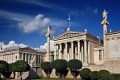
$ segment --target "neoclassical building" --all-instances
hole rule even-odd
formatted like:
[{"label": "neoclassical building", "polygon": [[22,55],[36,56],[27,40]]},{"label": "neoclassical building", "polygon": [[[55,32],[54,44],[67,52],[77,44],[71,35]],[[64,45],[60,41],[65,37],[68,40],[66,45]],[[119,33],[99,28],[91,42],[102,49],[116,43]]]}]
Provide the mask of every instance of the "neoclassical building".
[{"label": "neoclassical building", "polygon": [[25,48],[20,48],[8,50],[2,51],[0,53],[0,60],[3,60],[9,63],[9,64],[12,63],[13,63],[18,60],[24,60],[25,61],[32,66],[40,66],[40,63],[44,61],[44,55],[46,55],[42,52],[39,52],[29,47],[23,47]]},{"label": "neoclassical building", "polygon": [[81,60],[83,64],[83,68],[89,68],[93,71],[98,71],[102,69],[104,69],[108,70],[112,73],[120,73],[120,44],[120,30],[116,31],[111,31],[111,29],[109,33],[107,30],[107,25],[110,23],[107,20],[107,14],[108,14],[104,9],[103,16],[104,20],[100,23],[103,25],[103,40],[100,39],[98,35],[97,37],[87,32],[87,29],[85,29],[85,32],[81,32],[71,31],[70,28],[67,28],[67,31],[64,33],[58,36],[53,39],[54,41],[54,48],[55,46],[54,55],[54,60],[59,59],[64,59],[68,61],[71,59],[77,59]]},{"label": "neoclassical building", "polygon": [[[86,28],[85,31],[86,32],[82,32],[70,31],[70,28],[69,28],[66,30],[68,31],[58,36],[53,39],[54,41],[55,50],[54,53],[55,54],[54,59],[64,59],[68,61],[71,59],[78,59],[82,61],[83,63],[83,65],[87,65],[91,63],[94,63],[94,48],[98,46],[103,45],[103,41],[98,37],[96,37],[93,35],[87,32]],[[103,59],[102,56],[103,51],[102,49],[100,50],[101,54],[101,60]]]}]

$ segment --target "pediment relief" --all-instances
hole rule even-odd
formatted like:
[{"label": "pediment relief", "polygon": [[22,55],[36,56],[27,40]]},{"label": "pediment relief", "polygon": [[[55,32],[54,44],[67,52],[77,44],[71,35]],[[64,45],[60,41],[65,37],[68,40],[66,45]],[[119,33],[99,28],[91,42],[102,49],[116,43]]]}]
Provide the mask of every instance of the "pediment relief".
[{"label": "pediment relief", "polygon": [[29,47],[25,47],[27,48],[22,48],[19,50],[25,51],[36,52],[37,52],[37,51]]},{"label": "pediment relief", "polygon": [[79,36],[84,35],[86,33],[84,32],[68,32],[64,33],[60,35],[59,36],[54,38],[54,40],[56,40],[68,38]]}]

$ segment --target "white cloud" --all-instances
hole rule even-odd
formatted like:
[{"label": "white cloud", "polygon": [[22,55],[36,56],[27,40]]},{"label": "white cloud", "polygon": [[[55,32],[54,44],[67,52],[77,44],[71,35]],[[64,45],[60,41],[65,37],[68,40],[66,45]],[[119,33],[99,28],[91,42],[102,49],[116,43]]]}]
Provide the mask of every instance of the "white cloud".
[{"label": "white cloud", "polygon": [[10,41],[8,44],[4,44],[4,42],[0,42],[0,52],[1,50],[1,46],[3,50],[11,49],[15,49],[20,47],[21,48],[26,47],[28,46],[22,43],[18,44],[14,42],[16,41]]},{"label": "white cloud", "polygon": [[52,9],[56,10],[60,10],[65,11],[69,9],[56,5],[58,4],[54,4],[49,1],[50,2],[45,2],[45,0],[28,0],[30,1],[26,0],[15,0],[15,1],[23,3],[30,4],[37,6],[39,6]]},{"label": "white cloud", "polygon": [[[40,46],[40,48],[33,48],[41,52],[46,52],[47,48],[47,43],[45,43],[45,44]],[[53,44],[54,46],[54,41],[52,40],[50,40],[50,51],[54,51],[54,47]]]},{"label": "white cloud", "polygon": [[[7,44],[4,44],[4,42],[0,42],[0,51],[6,50],[10,49],[8,50],[13,49],[15,49],[20,47],[21,48],[26,47],[28,46],[22,43],[18,44],[14,42],[16,41],[11,41]],[[34,49],[41,52],[46,52],[47,48],[47,43],[44,43],[46,44],[42,45],[38,48],[32,48]],[[50,50],[53,51],[54,51],[54,49],[53,42],[54,44],[53,40],[50,40]],[[1,50],[1,46],[2,48],[4,50]]]},{"label": "white cloud", "polygon": [[99,13],[98,12],[98,9],[94,9],[93,12],[95,14]]},{"label": "white cloud", "polygon": [[83,15],[87,13],[91,13],[95,15],[97,15],[98,11],[98,9],[96,8],[92,8],[88,6],[89,7],[86,7],[83,11],[79,12]]},{"label": "white cloud", "polygon": [[40,34],[47,33],[47,29],[48,25],[52,26],[51,33],[54,34],[56,30],[57,28],[58,30],[58,26],[60,30],[61,29],[61,25],[64,26],[68,25],[67,24],[67,20],[62,20],[59,18],[51,18],[53,17],[49,18],[44,17],[44,15],[43,14],[39,14],[34,17],[34,16],[22,14],[8,11],[2,10],[0,10],[0,17],[1,17],[12,20],[19,22],[17,24],[19,25],[11,24],[10,28],[14,28],[14,26],[19,26],[17,27],[25,33],[28,33],[38,30],[40,31]]},{"label": "white cloud", "polygon": [[71,15],[79,16],[79,11],[77,10],[73,11],[71,11],[70,14]]},{"label": "white cloud", "polygon": [[23,30],[25,33],[29,33],[35,31],[36,30],[40,30],[42,33],[42,31],[46,31],[49,23],[50,23],[51,20],[49,18],[45,18],[44,15],[40,14],[38,14],[34,19],[28,22],[26,22],[24,21],[18,24],[19,28]]},{"label": "white cloud", "polygon": [[27,15],[13,12],[2,10],[0,10],[0,17],[1,17],[13,20],[18,21],[29,21],[32,17],[31,15],[31,17]]}]

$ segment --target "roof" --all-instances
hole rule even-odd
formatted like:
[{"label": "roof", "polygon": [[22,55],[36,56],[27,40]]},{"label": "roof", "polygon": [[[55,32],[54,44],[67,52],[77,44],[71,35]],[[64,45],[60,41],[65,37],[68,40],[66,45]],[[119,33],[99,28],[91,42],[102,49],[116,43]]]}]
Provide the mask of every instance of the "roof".
[{"label": "roof", "polygon": [[[50,53],[54,53],[54,51],[50,51]],[[48,53],[46,52],[39,52],[42,53]]]},{"label": "roof", "polygon": [[[85,34],[90,37],[97,40],[99,39],[95,36],[87,32],[82,32],[72,31],[68,31],[66,32],[65,32],[62,34],[54,38],[53,40],[62,39],[59,37],[61,37],[68,34],[69,33],[75,33],[80,34],[77,36],[81,35],[85,35]],[[63,37],[63,39],[66,38],[70,38],[72,36],[68,37]],[[100,40],[102,41],[101,38]],[[75,34],[75,36],[76,36],[76,35]]]},{"label": "roof", "polygon": [[[28,47],[18,48],[14,49],[10,49],[3,51],[0,52],[1,53],[12,51],[16,51],[22,49],[30,49],[38,53],[48,53],[46,52],[42,52],[35,50],[32,48],[31,49],[28,45]],[[51,51],[52,54],[54,51]]]},{"label": "roof", "polygon": [[110,35],[120,33],[120,30],[116,31],[115,31],[107,33],[107,35]]},{"label": "roof", "polygon": [[94,48],[104,47],[103,46],[103,44],[98,44],[100,45],[96,45]]}]

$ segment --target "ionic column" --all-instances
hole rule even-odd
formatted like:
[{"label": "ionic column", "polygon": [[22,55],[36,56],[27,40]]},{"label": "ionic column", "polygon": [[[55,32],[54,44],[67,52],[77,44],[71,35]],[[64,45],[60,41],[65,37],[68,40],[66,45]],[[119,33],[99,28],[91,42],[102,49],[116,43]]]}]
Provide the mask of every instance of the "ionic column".
[{"label": "ionic column", "polygon": [[84,65],[87,65],[87,42],[88,41],[84,40]]},{"label": "ionic column", "polygon": [[21,53],[22,59],[23,61],[23,53]]},{"label": "ionic column", "polygon": [[68,55],[67,50],[68,50],[67,47],[68,49],[67,43],[66,41],[65,46],[65,51],[64,55],[65,53],[64,57],[65,55],[64,59],[67,60],[68,60],[67,57],[68,56],[67,53]]},{"label": "ionic column", "polygon": [[60,48],[59,49],[59,59],[63,58],[62,57],[61,54],[62,56],[61,50],[62,52],[62,44],[59,44]]},{"label": "ionic column", "polygon": [[80,60],[81,55],[80,54],[80,41],[78,39],[77,43],[78,41],[78,59]]},{"label": "ionic column", "polygon": [[74,59],[74,56],[73,53],[74,55],[73,51],[74,45],[73,47],[73,42],[71,42],[71,50],[70,59]]},{"label": "ionic column", "polygon": [[27,57],[26,53],[24,53],[25,55],[25,61],[27,61]]},{"label": "ionic column", "polygon": [[30,62],[30,54],[27,54],[28,58],[28,65]]},{"label": "ionic column", "polygon": [[57,49],[56,51],[57,46],[58,45],[54,44],[54,60],[56,60],[56,59]]},{"label": "ionic column", "polygon": [[90,63],[90,41],[88,41],[88,63]]}]

